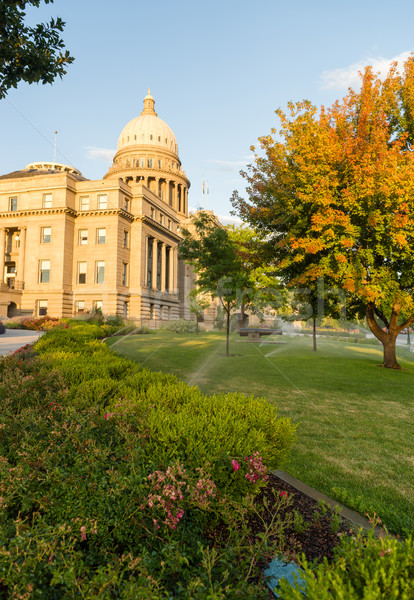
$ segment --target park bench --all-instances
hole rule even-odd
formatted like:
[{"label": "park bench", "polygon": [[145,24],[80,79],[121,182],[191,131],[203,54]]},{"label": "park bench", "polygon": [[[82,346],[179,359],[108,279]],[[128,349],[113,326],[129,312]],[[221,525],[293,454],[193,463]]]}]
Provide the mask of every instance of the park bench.
[{"label": "park bench", "polygon": [[282,335],[282,330],[263,328],[239,328],[239,335],[243,337],[246,336],[248,337],[248,341],[260,341],[262,336],[275,335]]}]

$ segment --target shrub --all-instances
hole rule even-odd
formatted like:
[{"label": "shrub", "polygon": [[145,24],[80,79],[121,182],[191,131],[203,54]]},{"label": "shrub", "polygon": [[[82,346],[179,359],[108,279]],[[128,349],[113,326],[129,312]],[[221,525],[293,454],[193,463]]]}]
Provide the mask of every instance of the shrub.
[{"label": "shrub", "polygon": [[6,328],[4,324],[0,320],[0,334],[4,334],[6,332]]},{"label": "shrub", "polygon": [[[113,354],[99,339],[103,329],[95,324],[69,322],[69,329],[49,331],[31,347],[0,360],[0,394],[3,402],[0,417],[0,597],[40,597],[46,600],[75,597],[124,598],[235,598],[255,600],[269,597],[260,576],[263,557],[281,547],[283,529],[276,517],[274,529],[265,536],[254,536],[246,522],[246,512],[255,510],[252,499],[266,480],[268,468],[278,466],[292,444],[294,428],[287,419],[279,419],[272,405],[261,399],[234,394],[209,397],[169,375],[142,370],[134,363]],[[216,539],[215,526],[221,534]]]},{"label": "shrub", "polygon": [[180,334],[197,333],[197,325],[195,321],[188,321],[180,319],[170,322],[162,328],[171,332]]},{"label": "shrub", "polygon": [[303,559],[302,567],[304,571],[304,581],[303,585],[290,586],[285,579],[281,581],[279,596],[285,600],[302,600],[303,596],[301,588],[308,600],[354,599],[375,600],[383,598],[389,599],[412,600],[413,596],[412,582],[414,581],[414,543],[411,535],[404,540],[398,540],[388,536],[377,538],[371,530],[367,537],[360,531],[356,537],[345,537],[336,550],[335,559],[330,565],[326,560],[315,569]]}]

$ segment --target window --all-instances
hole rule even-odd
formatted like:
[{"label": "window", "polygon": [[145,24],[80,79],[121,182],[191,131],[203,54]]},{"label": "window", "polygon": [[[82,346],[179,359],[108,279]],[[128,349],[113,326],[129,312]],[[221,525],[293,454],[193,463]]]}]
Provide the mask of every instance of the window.
[{"label": "window", "polygon": [[85,311],[85,301],[83,300],[80,300],[76,301],[76,311],[77,313],[81,313]]},{"label": "window", "polygon": [[127,263],[123,263],[122,280],[122,284],[123,286],[127,286],[128,274],[128,265]]},{"label": "window", "polygon": [[39,282],[42,283],[49,283],[50,279],[50,260],[40,260],[39,263]]},{"label": "window", "polygon": [[9,200],[10,211],[17,211],[18,198],[16,197],[11,197]]},{"label": "window", "polygon": [[103,301],[101,300],[95,300],[93,303],[94,309],[97,310],[102,311],[103,309]]},{"label": "window", "polygon": [[87,196],[82,196],[84,197],[80,197],[80,210],[82,211],[89,210],[89,197]]},{"label": "window", "polygon": [[148,159],[148,166],[149,168],[153,168],[153,159],[151,158],[152,159]]},{"label": "window", "polygon": [[43,316],[47,315],[47,308],[48,304],[47,300],[38,300],[37,304],[38,308],[37,312],[38,314],[38,316]]},{"label": "window", "polygon": [[168,225],[167,225],[169,230],[171,230],[171,221],[172,220],[168,219]]},{"label": "window", "polygon": [[153,207],[150,208],[151,214],[151,218],[154,219],[155,217],[155,211]]},{"label": "window", "polygon": [[140,160],[141,168],[144,168],[145,166],[145,158],[143,157],[142,156]]},{"label": "window", "polygon": [[42,227],[41,230],[41,243],[50,243],[51,241],[51,227]]},{"label": "window", "polygon": [[52,194],[50,193],[46,193],[44,194],[43,195],[43,208],[51,208],[52,206]]},{"label": "window", "polygon": [[161,169],[162,167],[162,161],[160,160],[158,160],[158,168]]},{"label": "window", "polygon": [[78,284],[86,284],[86,282],[87,262],[78,262]]},{"label": "window", "polygon": [[105,244],[106,242],[106,228],[98,228],[97,231],[97,244]]},{"label": "window", "polygon": [[124,231],[124,235],[123,244],[124,248],[128,248],[129,235],[128,231]]},{"label": "window", "polygon": [[106,209],[107,207],[107,194],[100,194],[102,195],[98,195],[98,209]]},{"label": "window", "polygon": [[97,261],[96,264],[96,283],[99,284],[103,284],[104,282],[105,266],[105,262],[103,261]]},{"label": "window", "polygon": [[162,141],[161,140],[161,138],[159,135],[157,139],[158,139],[158,142]]},{"label": "window", "polygon": [[150,139],[152,142],[153,138],[153,136],[151,133],[150,135]]},{"label": "window", "polygon": [[126,318],[128,317],[128,304],[130,304],[126,301],[124,301],[123,304],[123,317]]},{"label": "window", "polygon": [[86,229],[82,229],[80,230],[79,231],[79,245],[87,245],[88,243],[88,230]]},{"label": "window", "polygon": [[160,224],[162,225],[163,223],[163,216],[164,215],[160,214],[159,219]]},{"label": "window", "polygon": [[129,199],[127,198],[125,198],[125,209],[128,213],[129,211]]}]

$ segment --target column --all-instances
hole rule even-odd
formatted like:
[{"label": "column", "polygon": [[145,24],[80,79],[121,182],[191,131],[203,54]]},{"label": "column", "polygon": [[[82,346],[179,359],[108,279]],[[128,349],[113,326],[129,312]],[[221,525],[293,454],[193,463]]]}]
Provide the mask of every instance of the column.
[{"label": "column", "polygon": [[170,254],[169,263],[169,290],[167,290],[171,293],[174,293],[174,250],[171,246],[169,256]]},{"label": "column", "polygon": [[18,273],[16,273],[16,276],[23,285],[24,280],[25,260],[26,233],[26,227],[20,227],[20,241],[19,260]]},{"label": "column", "polygon": [[154,290],[158,289],[157,288],[157,263],[158,247],[158,243],[156,239],[154,237],[153,242],[153,247],[152,268],[153,269],[152,276],[152,281],[151,288]]},{"label": "column", "polygon": [[5,257],[5,229],[1,227],[0,232],[0,285],[5,282],[4,281],[4,277]]},{"label": "column", "polygon": [[172,256],[173,270],[172,291],[173,295],[178,293],[178,281],[177,276],[178,278],[177,257],[177,248],[175,247],[176,248],[172,248]]},{"label": "column", "polygon": [[172,202],[173,202],[172,206],[174,210],[177,210],[177,185],[173,180],[172,182]]},{"label": "column", "polygon": [[165,243],[162,243],[161,246],[161,292],[165,292],[166,291],[165,287],[166,279],[166,274],[165,270],[166,264],[166,247]]}]

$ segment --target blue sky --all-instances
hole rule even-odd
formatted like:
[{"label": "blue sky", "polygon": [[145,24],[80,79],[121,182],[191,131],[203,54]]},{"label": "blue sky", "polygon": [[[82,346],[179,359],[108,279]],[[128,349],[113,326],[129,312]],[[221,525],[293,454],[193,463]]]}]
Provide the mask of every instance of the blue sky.
[{"label": "blue sky", "polygon": [[251,160],[250,146],[278,124],[274,111],[291,100],[309,99],[317,105],[330,103],[346,94],[349,85],[358,85],[357,72],[369,63],[377,70],[384,70],[391,59],[405,58],[414,47],[414,2],[401,0],[392,5],[382,0],[294,2],[229,0],[202,2],[197,0],[119,1],[95,0],[55,0],[54,4],[31,10],[28,16],[33,23],[59,15],[67,22],[63,36],[68,48],[76,59],[65,77],[50,86],[22,84],[0,103],[0,170],[2,174],[21,168],[33,161],[53,159],[53,132],[57,129],[57,161],[74,165],[89,179],[100,179],[105,174],[116,148],[118,137],[125,124],[141,112],[143,99],[149,87],[156,101],[158,116],[166,121],[176,135],[182,164],[192,184],[189,197],[190,207],[203,206],[202,179],[209,181],[209,208],[221,215],[230,215],[229,197],[235,188],[243,196],[246,187],[239,173]]}]

